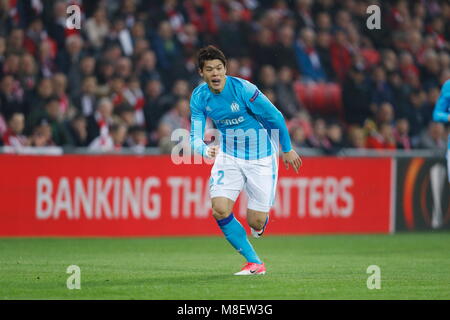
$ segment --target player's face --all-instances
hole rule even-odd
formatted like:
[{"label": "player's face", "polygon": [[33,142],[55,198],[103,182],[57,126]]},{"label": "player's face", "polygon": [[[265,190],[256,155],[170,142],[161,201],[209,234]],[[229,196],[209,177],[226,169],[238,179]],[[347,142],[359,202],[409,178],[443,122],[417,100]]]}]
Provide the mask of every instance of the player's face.
[{"label": "player's face", "polygon": [[203,68],[200,70],[200,74],[205,82],[206,82],[211,90],[217,93],[221,92],[223,89],[225,84],[225,80],[226,68],[222,62],[222,61],[218,59],[210,60],[205,61]]}]

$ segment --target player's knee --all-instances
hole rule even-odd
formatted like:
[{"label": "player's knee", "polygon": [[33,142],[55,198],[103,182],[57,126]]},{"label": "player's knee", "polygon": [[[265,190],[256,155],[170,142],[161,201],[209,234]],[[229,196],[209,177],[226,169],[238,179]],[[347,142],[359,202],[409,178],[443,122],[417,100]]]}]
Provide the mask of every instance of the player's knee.
[{"label": "player's knee", "polygon": [[255,230],[259,230],[263,229],[265,222],[266,221],[256,221],[249,225]]},{"label": "player's knee", "polygon": [[256,230],[260,230],[263,228],[266,221],[266,217],[261,215],[257,215],[259,216],[255,216],[250,219],[248,219],[248,222],[249,226]]},{"label": "player's knee", "polygon": [[231,213],[225,206],[217,205],[213,205],[212,209],[213,217],[217,220],[221,220],[227,218]]}]

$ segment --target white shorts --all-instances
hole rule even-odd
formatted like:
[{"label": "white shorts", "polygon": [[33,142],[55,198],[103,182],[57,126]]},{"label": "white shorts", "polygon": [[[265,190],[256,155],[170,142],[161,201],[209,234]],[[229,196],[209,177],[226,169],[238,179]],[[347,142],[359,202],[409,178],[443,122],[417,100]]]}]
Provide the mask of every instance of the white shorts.
[{"label": "white shorts", "polygon": [[275,155],[255,160],[246,160],[234,157],[222,152],[217,155],[217,156],[211,172],[210,185],[210,194],[211,198],[218,197],[225,197],[235,201],[244,187],[248,197],[248,209],[265,212],[269,212],[275,198],[278,172],[278,163]]}]

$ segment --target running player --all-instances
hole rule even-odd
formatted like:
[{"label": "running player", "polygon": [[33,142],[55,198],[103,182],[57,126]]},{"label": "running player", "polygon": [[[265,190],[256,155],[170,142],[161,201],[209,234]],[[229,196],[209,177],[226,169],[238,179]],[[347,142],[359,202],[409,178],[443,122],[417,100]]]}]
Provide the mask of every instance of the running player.
[{"label": "running player", "polygon": [[[281,145],[282,158],[287,170],[291,164],[297,174],[302,163],[301,159],[291,145],[289,134],[282,114],[254,84],[242,79],[226,75],[226,58],[220,50],[213,46],[208,46],[198,50],[198,64],[199,72],[204,81],[193,91],[190,102],[191,112],[191,144],[195,152],[209,158],[215,158],[210,180],[210,193],[212,204],[213,215],[229,243],[248,261],[236,275],[248,275],[265,274],[266,269],[248,239],[244,228],[234,216],[232,209],[237,198],[244,187],[248,197],[247,220],[254,237],[260,237],[267,226],[269,218],[269,211],[274,201],[278,172],[278,138]],[[220,145],[207,146],[203,141],[206,118],[210,117],[221,134]]]}]

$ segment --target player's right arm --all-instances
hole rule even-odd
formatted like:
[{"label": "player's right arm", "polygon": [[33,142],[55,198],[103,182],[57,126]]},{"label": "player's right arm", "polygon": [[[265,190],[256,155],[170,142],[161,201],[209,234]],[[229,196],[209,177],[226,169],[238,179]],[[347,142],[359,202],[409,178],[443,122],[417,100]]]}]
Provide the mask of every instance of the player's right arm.
[{"label": "player's right arm", "polygon": [[440,96],[439,97],[436,103],[435,108],[433,114],[433,120],[437,122],[450,122],[450,113],[448,112],[450,104],[450,80],[447,80],[442,87]]},{"label": "player's right arm", "polygon": [[192,94],[190,101],[191,119],[190,143],[192,148],[196,153],[200,154],[205,157],[214,157],[219,149],[217,148],[209,148],[204,142],[204,137],[206,122],[206,115],[204,109],[199,106],[198,99],[198,94],[194,91]]}]

